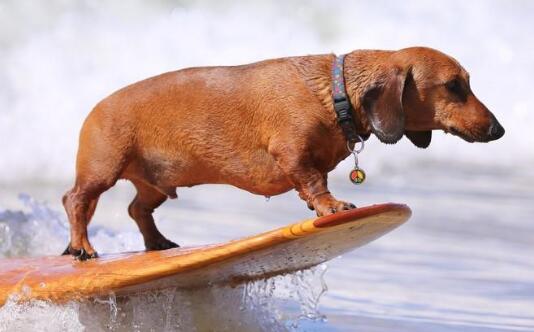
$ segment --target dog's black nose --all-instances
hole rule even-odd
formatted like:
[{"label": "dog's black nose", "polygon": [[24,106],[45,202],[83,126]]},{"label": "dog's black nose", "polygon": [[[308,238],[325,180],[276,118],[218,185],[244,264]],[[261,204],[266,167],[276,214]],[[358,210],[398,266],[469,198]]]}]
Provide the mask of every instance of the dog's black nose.
[{"label": "dog's black nose", "polygon": [[500,123],[496,120],[494,120],[490,128],[489,129],[488,135],[490,140],[496,140],[500,138],[505,134],[505,130]]}]

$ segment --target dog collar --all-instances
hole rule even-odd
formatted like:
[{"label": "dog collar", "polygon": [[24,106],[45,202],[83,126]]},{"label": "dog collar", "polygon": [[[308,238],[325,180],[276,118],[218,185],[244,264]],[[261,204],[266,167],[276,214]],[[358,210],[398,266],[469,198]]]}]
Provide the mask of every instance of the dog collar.
[{"label": "dog collar", "polygon": [[[335,58],[332,71],[332,80],[333,82],[332,91],[334,107],[337,117],[337,121],[340,126],[347,141],[347,150],[353,155],[355,164],[354,168],[349,174],[350,181],[355,184],[360,184],[365,181],[366,175],[364,171],[358,166],[358,154],[364,150],[364,139],[357,134],[354,122],[352,107],[346,92],[344,77],[344,59],[345,55],[340,55]],[[355,145],[359,142],[361,145],[357,150]]]},{"label": "dog collar", "polygon": [[337,116],[337,121],[340,126],[341,127],[345,137],[349,143],[353,143],[363,141],[358,135],[354,124],[353,113],[351,104],[346,92],[344,77],[344,59],[345,55],[340,55],[335,58],[332,71],[332,78],[333,84],[332,89],[334,109]]}]

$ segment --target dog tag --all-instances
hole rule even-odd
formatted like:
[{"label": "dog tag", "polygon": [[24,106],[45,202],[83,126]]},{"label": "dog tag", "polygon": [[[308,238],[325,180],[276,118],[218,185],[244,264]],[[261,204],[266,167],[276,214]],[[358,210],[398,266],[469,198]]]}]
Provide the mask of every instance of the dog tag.
[{"label": "dog tag", "polygon": [[360,145],[359,149],[355,149],[356,145],[355,143],[353,147],[351,147],[350,141],[347,141],[347,148],[349,152],[353,155],[354,159],[354,168],[349,174],[349,178],[352,183],[356,185],[362,184],[365,180],[366,179],[366,175],[364,171],[358,166],[358,154],[363,151],[364,147],[364,140],[359,136],[357,136],[361,145]]},{"label": "dog tag", "polygon": [[364,182],[366,177],[366,176],[365,172],[361,169],[357,167],[356,167],[350,172],[349,177],[350,179],[353,184],[358,185]]}]

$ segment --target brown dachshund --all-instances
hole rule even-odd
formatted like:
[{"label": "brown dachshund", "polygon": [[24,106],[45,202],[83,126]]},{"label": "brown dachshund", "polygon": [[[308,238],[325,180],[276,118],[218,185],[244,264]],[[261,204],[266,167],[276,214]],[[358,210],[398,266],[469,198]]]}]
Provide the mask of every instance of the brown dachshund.
[{"label": "brown dachshund", "polygon": [[[349,155],[344,135],[337,122],[332,99],[332,68],[335,56],[330,54],[275,59],[241,66],[190,68],[164,74],[127,86],[101,101],[88,116],[81,129],[74,187],[65,194],[63,201],[71,227],[71,241],[65,252],[83,260],[97,256],[88,239],[87,227],[95,210],[99,196],[121,179],[129,179],[137,189],[137,194],[127,210],[143,234],[146,250],[160,250],[178,246],[158,232],[152,212],[168,198],[177,198],[176,188],[204,184],[229,184],[255,194],[272,196],[296,189],[303,200],[321,216],[356,207],[332,197],[327,186],[327,175],[338,163]],[[355,128],[361,136],[368,137],[372,133],[383,143],[394,144],[405,135],[418,147],[425,148],[431,143],[431,130],[440,129],[458,136],[469,142],[487,142],[502,137],[505,131],[493,115],[475,96],[469,87],[469,75],[456,60],[438,51],[428,48],[417,47],[393,51],[360,50],[346,54],[344,72],[347,93],[353,108]]]}]

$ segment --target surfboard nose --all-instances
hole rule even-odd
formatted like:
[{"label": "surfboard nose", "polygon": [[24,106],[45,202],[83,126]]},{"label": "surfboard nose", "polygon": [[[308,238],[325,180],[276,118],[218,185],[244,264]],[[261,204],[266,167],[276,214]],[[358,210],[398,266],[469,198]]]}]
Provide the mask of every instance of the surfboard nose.
[{"label": "surfboard nose", "polygon": [[[381,223],[390,223],[399,225],[407,221],[411,217],[412,213],[411,209],[406,204],[392,203],[385,203],[383,204],[377,204],[339,212],[335,214],[330,215],[317,218],[314,222],[315,227],[321,228],[334,226],[348,222],[356,219],[360,219],[379,214],[384,215],[380,220]],[[387,216],[391,216],[391,218],[387,218]]]}]

